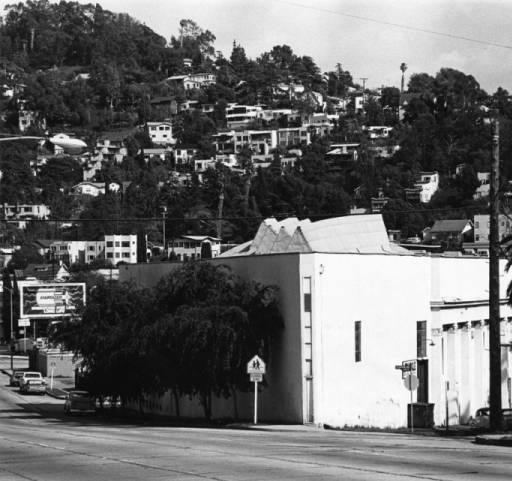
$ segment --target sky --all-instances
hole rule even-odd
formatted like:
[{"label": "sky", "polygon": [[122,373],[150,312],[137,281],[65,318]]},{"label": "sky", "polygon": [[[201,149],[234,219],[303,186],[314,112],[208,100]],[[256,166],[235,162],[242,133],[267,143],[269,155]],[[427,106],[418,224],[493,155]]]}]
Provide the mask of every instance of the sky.
[{"label": "sky", "polygon": [[[410,74],[424,72],[434,75],[443,67],[451,67],[472,75],[488,93],[493,93],[499,85],[512,92],[512,1],[507,0],[144,0],[79,0],[80,3],[99,3],[105,9],[115,12],[129,14],[167,39],[179,33],[179,21],[185,18],[194,20],[201,28],[210,30],[216,37],[215,47],[229,57],[234,41],[243,46],[248,56],[254,58],[276,45],[288,44],[297,55],[310,55],[323,72],[333,70],[338,62],[351,73],[356,83],[366,76],[368,86],[394,85],[399,87],[401,73],[399,68],[402,61],[408,65],[407,78]],[[2,8],[13,1],[0,0]]]}]

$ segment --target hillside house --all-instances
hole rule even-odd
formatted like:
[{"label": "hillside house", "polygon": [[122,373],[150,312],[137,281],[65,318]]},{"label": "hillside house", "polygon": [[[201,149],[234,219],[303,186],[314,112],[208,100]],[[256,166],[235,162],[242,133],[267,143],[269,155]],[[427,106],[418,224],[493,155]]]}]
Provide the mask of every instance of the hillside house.
[{"label": "hillside house", "polygon": [[415,183],[413,188],[405,189],[406,200],[415,203],[429,203],[434,193],[438,190],[439,184],[439,176],[438,172],[420,172]]},{"label": "hillside house", "polygon": [[171,121],[164,121],[160,122],[146,122],[146,130],[151,140],[154,144],[173,145],[177,142],[173,135],[172,125]]},{"label": "hillside house", "polygon": [[235,104],[226,108],[226,116],[227,128],[237,130],[247,128],[256,122],[262,116],[263,110],[261,106],[239,105]]},{"label": "hillside house", "polygon": [[103,134],[97,141],[96,146],[96,150],[102,154],[104,159],[110,161],[114,161],[117,163],[121,163],[128,154],[128,151],[124,140],[132,133],[130,132],[112,132]]},{"label": "hillside house", "polygon": [[42,204],[3,204],[3,214],[5,219],[11,223],[16,224],[19,229],[25,229],[27,221],[32,220],[45,220],[50,218],[51,210],[49,206]]},{"label": "hillside house", "polygon": [[360,143],[340,143],[338,144],[331,144],[330,149],[326,154],[327,159],[332,162],[354,162],[358,160],[358,151],[360,147]]},{"label": "hillside house", "polygon": [[473,196],[474,200],[482,198],[488,197],[490,192],[490,172],[477,172],[477,177],[479,182],[479,186],[477,187]]},{"label": "hillside house", "polygon": [[448,220],[437,220],[429,231],[425,232],[423,241],[441,245],[445,250],[461,250],[463,242],[472,239],[473,223],[468,219],[450,219]]},{"label": "hillside house", "polygon": [[221,239],[210,236],[188,235],[183,236],[170,240],[167,246],[167,252],[169,257],[182,261],[192,260],[201,258],[201,252],[204,244],[209,244],[212,258],[220,256],[221,246]]}]

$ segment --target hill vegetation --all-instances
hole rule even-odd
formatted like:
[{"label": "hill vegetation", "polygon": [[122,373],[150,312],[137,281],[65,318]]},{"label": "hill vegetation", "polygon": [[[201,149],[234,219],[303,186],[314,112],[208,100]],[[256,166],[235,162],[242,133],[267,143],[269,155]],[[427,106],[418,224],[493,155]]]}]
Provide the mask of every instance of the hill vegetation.
[{"label": "hill vegetation", "polygon": [[[411,97],[399,120],[400,91],[392,86],[374,92],[355,84],[351,74],[339,64],[323,74],[311,57],[298,55],[288,45],[278,45],[254,59],[248,58],[243,47],[234,41],[229,59],[215,50],[215,35],[187,18],[175,26],[175,33],[168,40],[128,15],[109,12],[96,5],[62,1],[32,0],[7,6],[0,27],[0,85],[4,85],[2,133],[17,133],[20,105],[45,119],[50,131],[72,131],[92,144],[105,131],[129,129],[128,155],[121,164],[106,162],[96,177],[98,182],[128,181],[132,183],[124,195],[108,193],[82,205],[70,200],[69,189],[80,179],[81,165],[72,157],[38,168],[33,143],[0,144],[0,203],[49,203],[55,218],[98,219],[96,224],[84,222],[70,236],[91,238],[111,229],[134,232],[142,229],[159,238],[159,224],[145,219],[160,217],[162,205],[167,207],[167,233],[173,235],[187,232],[217,234],[219,205],[222,198],[222,236],[226,241],[239,242],[250,238],[262,217],[292,215],[317,218],[348,213],[352,206],[367,208],[379,191],[390,200],[383,211],[388,228],[402,229],[406,236],[418,234],[436,218],[467,217],[486,210],[486,200],[473,200],[473,193],[478,184],[477,173],[488,171],[491,146],[490,126],[485,121],[488,109],[497,109],[500,115],[504,185],[511,176],[512,105],[509,93],[500,87],[492,96],[482,90],[474,76],[446,67],[433,76],[422,72],[410,75],[406,93]],[[170,172],[180,170],[173,163],[154,159],[146,164],[137,152],[152,145],[148,136],[136,128],[148,121],[163,119],[152,99],[170,97],[179,104],[187,100],[214,106],[212,111],[183,110],[172,118],[179,145],[197,147],[199,158],[208,158],[215,154],[211,136],[226,126],[225,108],[230,103],[297,109],[303,119],[313,112],[335,113],[338,100],[346,100],[347,106],[327,135],[313,135],[311,145],[301,147],[302,155],[294,167],[282,168],[278,155],[287,155],[286,149],[276,148],[274,161],[268,169],[253,169],[247,152],[239,154],[242,174],[221,166],[206,172],[201,183],[194,173],[188,186],[180,186]],[[440,188],[428,204],[417,205],[406,201],[404,193],[420,171],[438,171],[441,177]],[[384,159],[371,152],[365,125],[389,125],[394,128],[386,144],[401,147],[393,156]],[[334,168],[326,156],[332,143],[353,142],[361,144],[358,162]],[[204,89],[187,89],[167,80],[170,76],[197,72],[216,73],[216,83]],[[299,96],[283,95],[278,86],[302,85],[305,93]],[[355,97],[358,93],[367,99],[363,112],[355,109]],[[139,218],[144,222],[110,222],[114,220]],[[39,227],[29,235],[41,235],[46,227]],[[35,128],[27,133],[40,135],[44,132]],[[274,126],[283,127],[290,125],[277,120]]]}]

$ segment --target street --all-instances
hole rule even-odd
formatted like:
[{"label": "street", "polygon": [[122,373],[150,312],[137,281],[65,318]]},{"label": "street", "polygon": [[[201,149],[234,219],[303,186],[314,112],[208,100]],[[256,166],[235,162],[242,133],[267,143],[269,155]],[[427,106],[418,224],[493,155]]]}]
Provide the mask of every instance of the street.
[{"label": "street", "polygon": [[474,445],[471,438],[459,439],[417,435],[319,430],[300,426],[262,426],[261,429],[185,428],[112,422],[97,416],[68,418],[63,415],[63,401],[46,396],[23,396],[14,388],[8,387],[8,376],[0,373],[0,481],[35,480],[57,481],[62,480],[220,480],[395,480],[414,479],[437,480],[509,480],[512,469],[512,449],[504,447]]}]

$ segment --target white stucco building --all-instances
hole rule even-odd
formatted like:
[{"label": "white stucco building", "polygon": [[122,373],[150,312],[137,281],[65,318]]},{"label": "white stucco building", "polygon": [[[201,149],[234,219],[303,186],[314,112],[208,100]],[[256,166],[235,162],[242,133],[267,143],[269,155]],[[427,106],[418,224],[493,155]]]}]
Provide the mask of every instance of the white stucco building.
[{"label": "white stucco building", "polygon": [[128,235],[105,235],[104,239],[105,241],[105,246],[104,251],[106,260],[115,265],[122,261],[128,263],[137,263],[137,235],[133,234]]},{"label": "white stucco building", "polygon": [[[268,218],[261,225],[254,239],[223,254],[212,262],[228,264],[239,276],[279,287],[284,328],[267,361],[266,387],[261,391],[259,412],[262,420],[296,423],[312,423],[337,427],[350,426],[393,428],[406,426],[411,393],[404,387],[401,372],[394,367],[408,360],[416,360],[419,389],[412,394],[416,409],[431,411],[435,425],[449,424],[464,423],[478,408],[488,406],[489,378],[488,309],[488,259],[418,254],[389,243],[381,215],[359,215],[313,222],[291,218],[280,222]],[[501,321],[503,343],[512,342],[512,311],[505,301],[511,275],[504,272],[504,262],[501,271]],[[503,407],[510,407],[512,395],[510,378],[512,355],[506,347],[501,350]],[[231,415],[232,403],[219,399],[213,404],[213,415],[219,417]],[[239,410],[242,416],[250,417],[252,403],[250,397],[241,397]]]}]

